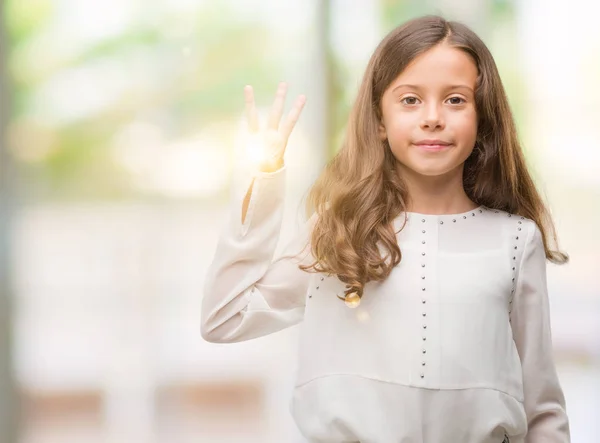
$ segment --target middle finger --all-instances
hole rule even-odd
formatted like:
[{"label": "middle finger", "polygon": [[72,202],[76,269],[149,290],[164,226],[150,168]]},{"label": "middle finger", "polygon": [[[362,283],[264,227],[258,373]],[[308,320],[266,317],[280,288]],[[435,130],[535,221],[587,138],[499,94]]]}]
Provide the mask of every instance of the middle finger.
[{"label": "middle finger", "polygon": [[281,82],[278,87],[276,95],[270,114],[268,122],[268,128],[270,129],[277,130],[283,111],[286,93],[287,91],[287,85],[285,82]]}]

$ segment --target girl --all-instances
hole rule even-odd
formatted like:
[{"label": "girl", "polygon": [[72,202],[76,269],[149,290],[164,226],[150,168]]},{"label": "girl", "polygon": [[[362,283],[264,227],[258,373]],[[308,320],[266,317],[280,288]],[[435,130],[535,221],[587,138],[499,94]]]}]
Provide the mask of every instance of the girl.
[{"label": "girl", "polygon": [[[291,410],[301,432],[309,442],[438,443],[566,443],[570,440],[565,401],[553,361],[545,262],[566,263],[568,256],[549,247],[551,237],[556,245],[553,223],[527,169],[509,106],[494,60],[483,42],[464,25],[432,15],[408,22],[385,36],[370,60],[348,123],[344,144],[312,188],[306,208],[311,216],[302,231],[278,257],[273,257],[281,226],[285,176],[284,147],[305,102],[302,95],[279,129],[286,87],[283,83],[279,88],[264,137],[271,155],[256,173],[245,199],[233,202],[231,218],[222,233],[206,282],[202,313],[202,336],[210,342],[236,342],[263,336],[301,322],[299,365]],[[245,88],[250,129],[258,130],[252,88]]]}]

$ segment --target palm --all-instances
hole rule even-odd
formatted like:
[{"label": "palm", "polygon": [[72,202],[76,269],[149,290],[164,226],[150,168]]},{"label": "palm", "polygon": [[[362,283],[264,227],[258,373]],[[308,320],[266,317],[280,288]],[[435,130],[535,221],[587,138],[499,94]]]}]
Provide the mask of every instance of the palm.
[{"label": "palm", "polygon": [[278,152],[285,149],[287,142],[282,134],[277,130],[268,129],[264,131],[264,140],[265,146],[268,152]]},{"label": "palm", "polygon": [[[307,98],[303,95],[298,96],[293,107],[282,123],[281,121],[287,89],[287,83],[280,83],[271,109],[266,127],[262,131],[262,141],[264,144],[264,156],[263,163],[276,163],[281,162],[290,136],[298,120]],[[251,134],[257,135],[261,134],[257,110],[255,104],[253,90],[251,86],[245,86],[246,117],[248,122],[248,127]]]}]

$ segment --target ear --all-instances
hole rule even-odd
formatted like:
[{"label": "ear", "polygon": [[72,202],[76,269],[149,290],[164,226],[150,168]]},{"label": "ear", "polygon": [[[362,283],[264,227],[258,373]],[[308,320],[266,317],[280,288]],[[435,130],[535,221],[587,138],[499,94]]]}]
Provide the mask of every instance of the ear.
[{"label": "ear", "polygon": [[384,125],[382,124],[384,123],[380,123],[379,126],[378,130],[378,134],[381,140],[384,141],[387,139],[387,133]]}]

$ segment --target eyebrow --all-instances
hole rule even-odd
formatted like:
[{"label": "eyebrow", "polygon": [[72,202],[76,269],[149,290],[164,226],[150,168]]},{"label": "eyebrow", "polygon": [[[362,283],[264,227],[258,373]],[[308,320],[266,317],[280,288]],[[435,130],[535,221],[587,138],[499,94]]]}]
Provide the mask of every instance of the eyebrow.
[{"label": "eyebrow", "polygon": [[[408,88],[411,89],[421,90],[423,88],[422,87],[418,85],[406,84],[402,84],[397,86],[391,91],[393,92],[402,87]],[[472,88],[466,85],[449,85],[444,89],[446,90],[461,89],[466,89],[471,92],[473,92]]]}]

